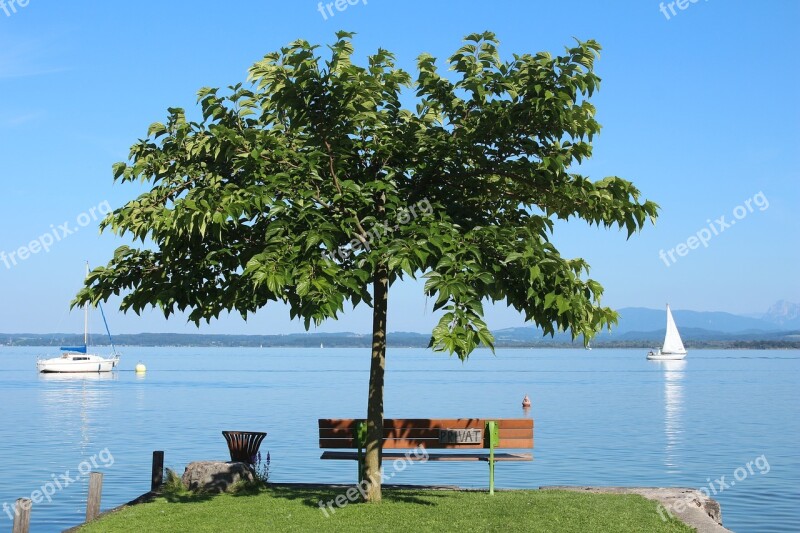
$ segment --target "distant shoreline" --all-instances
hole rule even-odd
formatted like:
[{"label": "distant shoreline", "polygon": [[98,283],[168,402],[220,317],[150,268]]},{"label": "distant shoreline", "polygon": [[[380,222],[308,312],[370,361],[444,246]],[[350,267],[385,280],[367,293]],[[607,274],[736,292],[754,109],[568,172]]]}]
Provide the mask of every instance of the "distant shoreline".
[{"label": "distant shoreline", "polygon": [[[369,349],[371,345],[371,336],[345,333],[325,334],[300,334],[263,336],[253,335],[169,334],[128,334],[116,336],[114,343],[117,347],[135,346],[140,347],[206,347],[229,348],[348,348]],[[734,339],[715,340],[709,339],[698,340],[686,339],[684,343],[689,350],[719,349],[734,350],[756,349],[761,350],[777,350],[800,349],[800,340]],[[37,347],[53,349],[68,345],[82,344],[82,337],[63,334],[0,334],[0,347]],[[494,346],[498,349],[584,349],[583,342],[570,343],[560,340],[514,341],[499,339]],[[592,349],[651,349],[662,344],[657,340],[641,339],[643,340],[592,341]],[[388,348],[428,348],[428,336],[415,333],[390,334],[388,338]],[[101,341],[94,346],[109,346]]]}]

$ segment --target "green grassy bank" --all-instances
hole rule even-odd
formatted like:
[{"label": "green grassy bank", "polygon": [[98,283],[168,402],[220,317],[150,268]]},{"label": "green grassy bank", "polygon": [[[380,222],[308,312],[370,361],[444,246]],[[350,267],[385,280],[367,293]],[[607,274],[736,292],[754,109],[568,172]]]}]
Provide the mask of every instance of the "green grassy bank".
[{"label": "green grassy bank", "polygon": [[583,533],[589,531],[686,532],[694,531],[677,520],[662,521],[657,511],[657,503],[635,495],[592,494],[561,491],[501,491],[492,496],[484,492],[402,489],[384,490],[384,501],[379,505],[352,503],[322,513],[319,502],[331,502],[345,493],[344,489],[320,488],[272,487],[261,491],[211,496],[186,494],[171,495],[115,512],[81,528],[81,532],[206,532],[303,531],[380,532],[437,531],[568,532]]}]

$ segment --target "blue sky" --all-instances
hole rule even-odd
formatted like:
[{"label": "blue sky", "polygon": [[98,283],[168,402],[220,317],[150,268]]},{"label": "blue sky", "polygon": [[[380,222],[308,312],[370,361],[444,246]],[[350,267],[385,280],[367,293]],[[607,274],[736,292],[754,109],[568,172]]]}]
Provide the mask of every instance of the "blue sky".
[{"label": "blue sky", "polygon": [[[0,332],[70,331],[80,329],[79,315],[67,313],[68,303],[82,282],[84,260],[104,265],[122,240],[98,233],[96,219],[108,207],[117,208],[143,190],[112,183],[111,164],[126,159],[129,147],[172,106],[194,109],[197,90],[203,86],[226,86],[245,80],[247,68],[262,56],[298,38],[325,44],[333,41],[336,30],[356,31],[356,53],[361,57],[381,46],[395,52],[399,65],[413,73],[415,57],[426,51],[443,60],[458,48],[464,35],[488,29],[498,33],[503,56],[545,50],[558,53],[575,38],[598,40],[604,48],[596,69],[604,82],[593,101],[604,129],[595,143],[595,157],[580,170],[595,179],[614,174],[631,180],[663,209],[657,225],[626,241],[623,232],[594,229],[580,222],[558,225],[553,239],[564,255],[585,257],[592,266],[591,275],[605,286],[604,305],[661,308],[667,300],[675,309],[718,310],[744,314],[762,312],[777,299],[800,300],[798,231],[800,227],[798,60],[794,36],[800,23],[800,1],[701,1],[661,12],[657,1],[453,2],[367,0],[323,16],[313,0],[238,2],[109,2],[29,0],[23,7],[5,0],[6,10],[0,7],[0,251],[7,254],[0,264]],[[429,331],[436,322],[417,282],[394,286],[390,296],[389,330]],[[303,331],[302,323],[289,321],[287,309],[277,305],[264,309],[246,323],[234,315],[202,327],[201,332],[269,334]],[[167,321],[158,313],[119,315],[112,300],[107,309],[113,332],[197,331],[178,316]],[[370,310],[362,307],[322,327],[322,331],[369,331]],[[501,305],[486,313],[491,328],[522,325],[518,316]],[[64,222],[74,232],[64,235]],[[30,253],[20,259],[20,246]]]}]

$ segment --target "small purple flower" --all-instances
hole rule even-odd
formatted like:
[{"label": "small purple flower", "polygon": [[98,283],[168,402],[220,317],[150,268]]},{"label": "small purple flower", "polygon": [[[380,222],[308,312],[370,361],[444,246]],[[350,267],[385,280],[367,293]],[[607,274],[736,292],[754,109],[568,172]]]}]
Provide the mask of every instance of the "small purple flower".
[{"label": "small purple flower", "polygon": [[270,454],[269,452],[267,454],[266,463],[269,467],[270,463]]}]

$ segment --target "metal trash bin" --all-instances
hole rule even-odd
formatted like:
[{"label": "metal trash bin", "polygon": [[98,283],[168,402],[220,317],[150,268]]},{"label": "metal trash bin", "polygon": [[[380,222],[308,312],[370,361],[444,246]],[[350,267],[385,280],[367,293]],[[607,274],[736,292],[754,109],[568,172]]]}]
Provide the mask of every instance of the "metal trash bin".
[{"label": "metal trash bin", "polygon": [[261,444],[268,433],[262,432],[230,431],[221,431],[227,442],[231,457],[231,461],[247,463],[251,465],[255,463],[255,459]]}]

